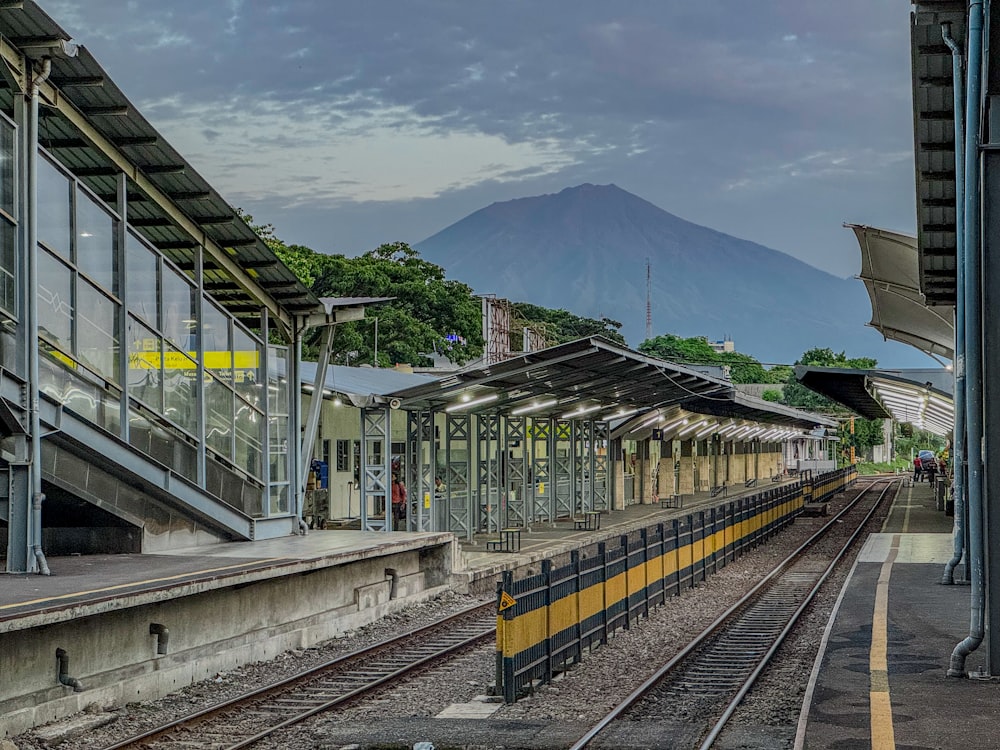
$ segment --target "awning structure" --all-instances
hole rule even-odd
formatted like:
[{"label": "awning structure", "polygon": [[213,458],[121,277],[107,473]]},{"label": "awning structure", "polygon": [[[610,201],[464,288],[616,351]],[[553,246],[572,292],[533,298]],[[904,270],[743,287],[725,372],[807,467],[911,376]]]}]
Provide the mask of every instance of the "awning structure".
[{"label": "awning structure", "polygon": [[644,429],[652,429],[652,422],[675,418],[683,412],[706,420],[697,432],[720,431],[725,423],[763,422],[768,425],[799,429],[836,423],[813,414],[738,393],[731,382],[699,373],[684,366],[652,358],[595,336],[529,353],[492,365],[462,370],[442,378],[384,395],[399,402],[400,408],[469,413],[501,411],[511,416],[566,419],[583,418],[611,422],[615,435],[633,432],[644,422],[651,421]]},{"label": "awning structure", "polygon": [[855,233],[860,246],[863,265],[859,277],[863,282],[871,300],[872,318],[869,324],[886,338],[908,344],[932,356],[954,359],[954,307],[950,305],[928,306],[920,287],[920,270],[916,238],[890,231],[867,226],[847,224]]},{"label": "awning structure", "polygon": [[875,370],[795,366],[795,373],[798,380],[805,386],[843,405],[865,418],[874,419],[890,418],[939,435],[949,434],[954,428],[953,375],[949,370],[940,369]]}]

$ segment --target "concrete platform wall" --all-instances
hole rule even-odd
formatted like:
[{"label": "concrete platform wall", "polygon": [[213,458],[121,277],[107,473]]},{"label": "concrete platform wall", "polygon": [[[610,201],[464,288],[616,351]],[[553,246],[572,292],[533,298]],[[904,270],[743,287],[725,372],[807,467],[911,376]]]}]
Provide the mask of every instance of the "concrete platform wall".
[{"label": "concrete platform wall", "polygon": [[[17,619],[0,623],[0,737],[12,735],[83,710],[90,704],[109,707],[158,698],[190,684],[244,664],[269,659],[289,649],[304,648],[374,621],[397,609],[448,590],[455,552],[451,543],[368,558],[348,564],[332,565],[175,598],[165,590],[161,601],[125,608],[113,601],[88,607],[92,614],[77,613],[77,619],[65,620],[65,612],[35,615],[19,628]],[[58,682],[56,648],[69,653],[69,675],[82,681],[85,691],[77,693]],[[166,655],[156,654],[157,637],[150,634],[150,623],[162,624],[169,632]]]}]

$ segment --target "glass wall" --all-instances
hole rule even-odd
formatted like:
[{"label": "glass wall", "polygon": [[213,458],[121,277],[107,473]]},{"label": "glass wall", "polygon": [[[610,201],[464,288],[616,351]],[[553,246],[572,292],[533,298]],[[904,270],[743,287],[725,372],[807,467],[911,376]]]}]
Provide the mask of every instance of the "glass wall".
[{"label": "glass wall", "polygon": [[16,265],[16,249],[15,176],[16,166],[15,135],[16,131],[12,124],[0,116],[0,311],[12,318],[17,318],[17,301],[15,297]]},{"label": "glass wall", "polygon": [[[262,382],[264,345],[260,337],[237,321],[136,231],[121,224],[120,217],[43,151],[40,155],[38,195],[39,343],[44,366],[40,367],[43,391],[76,413],[127,438],[128,442],[191,481],[199,481],[199,445],[209,464],[200,481],[227,502],[251,514],[288,512],[288,466],[270,455],[277,482],[269,503],[264,503],[265,458],[264,445],[267,405],[275,406],[282,437],[288,436],[288,383],[282,379],[283,397],[265,399]],[[13,137],[0,121],[0,310],[14,297],[16,224],[6,207],[13,194],[2,170],[13,161]],[[127,402],[128,428],[120,425],[122,399]],[[8,258],[6,232],[11,236]]]}]

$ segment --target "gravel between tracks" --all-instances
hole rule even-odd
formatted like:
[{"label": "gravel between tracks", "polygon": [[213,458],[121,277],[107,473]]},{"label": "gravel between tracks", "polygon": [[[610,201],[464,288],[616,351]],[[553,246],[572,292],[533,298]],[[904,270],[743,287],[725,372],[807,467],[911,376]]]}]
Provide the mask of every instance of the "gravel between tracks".
[{"label": "gravel between tracks", "polygon": [[[583,662],[532,695],[510,706],[500,706],[492,719],[539,722],[594,723],[764,576],[773,565],[798,546],[827,519],[800,518],[769,542],[731,563],[696,588],[668,600],[626,631],[619,631],[608,644],[584,656]],[[403,630],[414,628],[476,602],[471,598],[450,594],[398,613],[353,634],[304,651],[290,652],[271,662],[254,664],[195,685],[158,701],[134,704],[115,712],[117,719],[105,727],[58,745],[66,750],[101,747],[174,717],[238,694],[346,652],[368,645]],[[373,727],[384,717],[434,717],[450,704],[467,702],[488,692],[494,681],[495,657],[493,644],[471,650],[448,664],[425,671],[375,697],[344,708],[335,714],[318,717],[259,746],[292,750],[339,746],[323,742],[324,726],[332,722],[370,722]],[[804,689],[829,614],[851,562],[847,562],[822,593],[795,637],[783,646],[776,667],[764,676],[732,721],[734,727],[767,728],[768,740],[759,747],[785,747],[794,733]],[[21,750],[45,747],[29,733],[13,739]],[[830,511],[834,514],[852,492],[835,498]],[[358,737],[359,747],[365,747],[365,738]]]}]

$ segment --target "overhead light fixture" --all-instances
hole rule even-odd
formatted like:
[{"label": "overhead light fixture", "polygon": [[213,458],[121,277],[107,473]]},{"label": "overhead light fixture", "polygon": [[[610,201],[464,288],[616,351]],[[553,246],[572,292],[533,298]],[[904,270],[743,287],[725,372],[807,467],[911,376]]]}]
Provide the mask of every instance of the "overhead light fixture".
[{"label": "overhead light fixture", "polygon": [[604,407],[600,404],[582,407],[574,411],[563,414],[560,418],[563,419],[571,418],[595,411]]},{"label": "overhead light fixture", "polygon": [[513,410],[509,413],[513,416],[524,414],[543,409],[556,405],[559,401],[556,399],[552,399],[544,402],[535,402],[529,405],[523,406]]},{"label": "overhead light fixture", "polygon": [[659,420],[661,415],[658,409],[650,418],[641,424],[639,426],[637,429],[641,429],[646,427]]},{"label": "overhead light fixture", "polygon": [[678,431],[677,437],[681,437],[690,432],[704,425],[707,420],[703,420],[687,426],[679,432]]},{"label": "overhead light fixture", "polygon": [[497,400],[499,396],[495,393],[491,394],[474,399],[469,400],[465,397],[463,397],[463,401],[451,405],[445,408],[445,412],[452,412],[462,409],[469,408]]}]

